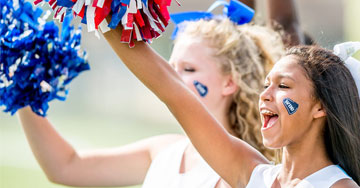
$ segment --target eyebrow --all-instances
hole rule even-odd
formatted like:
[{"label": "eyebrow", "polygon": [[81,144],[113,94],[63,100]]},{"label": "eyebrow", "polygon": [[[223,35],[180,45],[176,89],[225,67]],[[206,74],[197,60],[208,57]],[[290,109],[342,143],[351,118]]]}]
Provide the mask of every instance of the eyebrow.
[{"label": "eyebrow", "polygon": [[281,74],[279,77],[279,79],[286,78],[290,79],[294,81],[296,80],[292,77],[288,75]]},{"label": "eyebrow", "polygon": [[[284,74],[281,74],[277,76],[276,79],[280,79],[287,78],[293,80],[295,83],[296,80],[292,77],[288,75]],[[269,80],[269,77],[266,77],[265,80]]]}]

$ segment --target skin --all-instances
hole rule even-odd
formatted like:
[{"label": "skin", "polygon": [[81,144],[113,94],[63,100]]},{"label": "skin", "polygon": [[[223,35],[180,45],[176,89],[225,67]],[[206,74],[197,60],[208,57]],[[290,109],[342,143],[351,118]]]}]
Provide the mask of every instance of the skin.
[{"label": "skin", "polygon": [[[182,80],[178,73],[161,57],[157,54],[146,44],[141,42],[137,42],[134,48],[130,50],[127,45],[116,42],[121,36],[121,29],[119,26],[116,30],[112,30],[103,35],[116,53],[134,74],[165,103],[186,131],[191,130],[188,134],[192,142],[203,157],[232,187],[243,186],[236,178],[241,178],[244,183],[248,180],[253,169],[259,162],[267,162],[267,160],[257,151],[246,144],[242,141],[228,134],[219,121],[209,114],[208,110],[202,102],[197,98],[199,98]],[[249,157],[244,157],[245,160],[239,160],[233,161],[241,154]],[[210,145],[213,152],[207,150]],[[214,153],[221,153],[221,155],[214,155]],[[240,176],[240,174],[245,174],[248,176]],[[235,167],[229,170],[229,166]],[[145,65],[140,62],[147,62]],[[198,127],[193,129],[190,127]],[[240,143],[241,147],[236,143]],[[226,147],[226,151],[222,150]],[[195,118],[194,114],[198,115]],[[210,140],[205,138],[211,138]]]},{"label": "skin", "polygon": [[[287,56],[279,61],[268,75],[265,82],[265,90],[261,93],[259,105],[260,105],[260,111],[266,109],[279,115],[278,119],[273,127],[266,129],[262,128],[262,133],[265,146],[272,148],[280,148],[289,145],[305,136],[308,136],[309,132],[307,131],[314,131],[313,135],[319,134],[322,129],[325,122],[324,113],[322,119],[315,119],[313,113],[315,106],[315,113],[317,109],[322,107],[319,102],[315,100],[308,100],[313,98],[312,96],[313,90],[311,81],[306,78],[305,73],[297,63],[295,58],[291,56]],[[283,98],[289,98],[299,104],[299,108],[293,115],[289,115],[283,103]],[[303,129],[298,129],[298,123],[301,122],[307,127],[302,126]],[[312,88],[308,90],[301,90],[306,88]],[[316,126],[311,126],[312,124],[316,124]],[[289,70],[294,69],[293,72]]]},{"label": "skin", "polygon": [[[265,109],[280,115],[274,125],[266,129],[262,128],[263,141],[264,145],[271,148],[283,148],[283,167],[277,179],[278,183],[283,186],[294,186],[302,179],[324,167],[332,164],[326,155],[325,146],[321,134],[324,127],[326,114],[323,110],[320,102],[312,98],[313,89],[311,81],[306,76],[300,65],[296,64],[296,58],[292,56],[288,56],[279,60],[267,77],[265,83],[266,88],[260,96],[260,102],[259,104],[261,113]],[[284,98],[289,98],[299,103],[299,107],[296,113],[289,115],[282,102]]]},{"label": "skin", "polygon": [[[198,96],[198,97],[212,113],[224,126],[227,131],[233,134],[228,121],[228,110],[232,101],[232,94],[237,91],[238,87],[233,81],[231,75],[225,75],[222,73],[218,64],[219,59],[213,56],[216,52],[213,48],[209,47],[204,40],[187,36],[183,36],[181,40],[178,41],[174,47],[174,52],[171,56],[169,62],[170,64],[179,75],[184,82],[191,91]],[[205,97],[201,97],[193,84],[195,80],[206,86],[208,88],[208,92]]]},{"label": "skin", "polygon": [[183,138],[181,135],[163,135],[146,139],[127,145],[116,148],[104,149],[93,151],[77,151],[59,134],[48,120],[33,113],[29,107],[20,110],[18,114],[20,120],[30,146],[38,162],[49,180],[55,183],[73,186],[122,186],[138,184],[142,183],[153,158],[156,156],[160,149]]},{"label": "skin", "polygon": [[241,0],[241,2],[250,7],[253,9],[255,8],[255,4],[254,0]]},{"label": "skin", "polygon": [[[283,36],[283,41],[286,46],[289,47],[301,44],[305,44],[305,35],[301,28],[298,17],[296,9],[295,0],[265,0],[267,13],[266,18],[267,24],[276,29],[277,25],[281,25],[283,32],[288,36]],[[253,9],[255,9],[255,4],[259,1],[253,0],[239,0]]]},{"label": "skin", "polygon": [[[29,108],[25,108],[19,111],[18,115],[32,150],[40,165],[46,174],[50,181],[57,183],[76,186],[119,186],[137,184],[142,183],[152,160],[162,148],[179,140],[185,137],[178,135],[164,135],[147,139],[128,145],[117,148],[105,149],[94,151],[77,151],[65,140],[61,136],[55,129],[49,120],[37,116]],[[214,66],[211,49],[200,47],[202,41],[198,41],[191,46],[186,46],[189,42],[180,42],[174,47],[175,49],[171,57],[170,62],[186,85],[198,97],[193,85],[193,80],[199,81],[207,86],[209,90],[208,95],[204,98],[199,100],[206,105],[208,109],[222,126],[232,134],[227,118],[227,111],[230,100],[228,96],[235,92],[236,88],[230,77],[219,74],[219,70]],[[186,172],[196,165],[200,157],[193,145],[189,145],[185,152],[181,166],[181,172]],[[194,66],[196,72],[183,71],[185,66]],[[119,36],[111,34],[119,31],[111,31],[108,36],[106,33],[104,37],[115,37],[117,40]],[[248,5],[254,7],[254,1],[250,0],[244,0],[243,2]],[[225,181],[219,181],[218,187],[227,186]],[[203,53],[190,53],[199,51],[199,49],[203,49],[204,56],[199,56]],[[281,14],[279,10],[274,9],[273,12]],[[260,161],[266,161],[261,156]],[[251,171],[254,166],[251,166],[249,171]],[[207,66],[205,62],[211,62]]]},{"label": "skin", "polygon": [[276,27],[275,23],[276,24],[280,25],[287,36],[283,36],[283,41],[286,46],[289,47],[301,44],[305,44],[305,35],[300,26],[299,19],[297,14],[296,7],[294,0],[266,0],[267,18],[267,23],[273,27]]},{"label": "skin", "polygon": [[[149,138],[127,145],[116,148],[104,149],[93,151],[76,151],[55,129],[50,121],[35,114],[27,107],[19,111],[18,115],[32,150],[37,160],[49,179],[56,183],[74,186],[122,186],[138,184],[142,183],[153,159],[164,148],[186,137],[179,135],[163,135]],[[237,86],[232,80],[231,76],[222,74],[217,64],[218,59],[213,57],[214,49],[209,47],[204,41],[187,37],[183,37],[174,47],[170,60],[171,64],[178,74],[181,79],[197,98],[207,106],[209,110],[226,129],[232,133],[228,122],[227,113],[232,98],[232,94],[237,90]],[[187,172],[199,164],[201,157],[195,149],[193,145],[189,144],[185,151],[181,165],[180,173]],[[209,90],[208,94],[204,98],[199,96],[193,84],[194,79],[207,86]],[[224,180],[220,180],[216,187],[230,187]]]},{"label": "skin", "polygon": [[[266,129],[262,128],[263,141],[265,146],[272,148],[283,148],[283,167],[274,183],[275,187],[295,187],[300,181],[316,171],[332,164],[326,153],[325,147],[322,135],[326,119],[326,113],[318,100],[314,99],[312,82],[308,79],[305,72],[301,66],[297,64],[297,58],[294,56],[286,56],[279,61],[268,75],[265,82],[265,90],[261,93],[259,105],[261,113],[265,109],[273,112],[279,115],[279,117],[272,127]],[[299,101],[299,107],[297,112],[290,116],[282,103],[284,98],[289,98],[295,101]],[[353,187],[357,186],[352,180],[345,179],[337,182],[334,186]]]},{"label": "skin", "polygon": [[[219,174],[230,183],[232,187],[242,187],[246,184],[255,165],[268,162],[261,154],[242,141],[233,137],[225,131],[229,129],[224,118],[220,118],[222,113],[214,111],[205,100],[201,101],[194,91],[193,85],[185,79],[187,75],[182,76],[181,69],[176,72],[169,68],[165,61],[150,49],[146,44],[137,43],[135,49],[129,50],[126,44],[120,44],[113,41],[119,41],[121,34],[121,28],[109,32],[104,35],[116,52],[133,72],[161,99],[165,102],[187,132],[200,153]],[[143,181],[151,161],[161,149],[185,137],[177,135],[165,135],[151,138],[117,148],[86,152],[78,152],[59,135],[48,120],[37,116],[27,107],[19,111],[19,116],[30,145],[36,158],[50,180],[57,183],[76,186],[118,186],[138,184]],[[274,147],[291,142],[291,147],[285,147],[283,157],[286,165],[274,183],[274,187],[282,185],[291,185],[296,184],[301,176],[307,176],[299,172],[304,162],[299,163],[301,154],[307,157],[307,153],[295,152],[304,144],[298,144],[294,141],[290,142],[285,135],[276,139],[267,139],[269,145]],[[287,6],[288,2],[292,5],[293,1],[269,0],[268,4],[270,20],[276,20],[279,24],[284,26],[285,32],[291,33],[291,45],[301,43],[302,39],[293,5]],[[181,173],[190,170],[197,160],[198,155],[191,144],[186,150],[181,169]],[[358,187],[352,180],[341,180],[332,187]],[[181,67],[182,62],[190,62],[186,60],[176,60],[176,54],[172,55],[170,62],[176,68]],[[327,157],[322,156],[320,166],[328,163]],[[166,96],[167,91],[178,91],[172,96]],[[139,62],[149,62],[149,58],[153,62],[142,66]],[[217,90],[207,83],[211,93]],[[220,181],[218,187],[227,186],[224,181]],[[166,92],[158,86],[168,86]],[[196,120],[192,119],[193,114],[198,114]],[[177,104],[175,100],[183,101],[183,104]],[[293,130],[285,127],[284,132]],[[305,131],[316,132],[312,128]],[[310,172],[322,167],[314,167]],[[229,79],[225,84],[232,85]],[[223,94],[231,93],[232,88]],[[161,78],[168,79],[160,83]],[[220,159],[215,153],[221,153]],[[184,114],[181,109],[188,109]],[[323,149],[321,150],[319,155],[323,155]],[[149,69],[155,72],[149,73]],[[209,111],[214,113],[210,116]],[[209,106],[208,111],[205,106]],[[115,168],[120,166],[125,168]]]},{"label": "skin", "polygon": [[[128,68],[150,89],[164,102],[182,126],[196,148],[205,160],[233,187],[244,187],[248,182],[254,168],[259,164],[269,163],[260,153],[246,143],[231,136],[209,112],[195,94],[191,91],[167,62],[156,54],[147,44],[140,42],[136,44],[134,49],[129,50],[126,45],[116,42],[121,35],[121,27],[104,34],[104,35],[114,50]],[[300,180],[330,164],[321,139],[320,131],[324,124],[324,118],[326,114],[318,101],[314,100],[311,94],[312,88],[311,83],[306,77],[301,67],[296,62],[296,57],[284,57],[274,68],[269,75],[268,80],[268,87],[261,95],[260,106],[264,108],[274,108],[279,114],[279,122],[273,127],[280,130],[278,137],[270,131],[263,133],[266,145],[275,148],[283,148],[283,168],[272,186],[276,187],[294,187]],[[298,109],[298,112],[291,117],[286,117],[287,113],[280,100],[285,96],[297,101],[302,109]],[[286,74],[296,81],[289,90],[282,90],[278,88],[280,74]],[[339,180],[335,186],[352,187],[357,187],[353,180]],[[301,121],[301,126],[293,124],[301,117],[305,117],[305,121]],[[270,136],[276,136],[273,140]],[[213,155],[217,153],[222,155]]]},{"label": "skin", "polygon": [[[207,45],[207,44],[204,40],[192,38],[193,37],[183,36],[175,45],[169,61],[170,64],[178,74],[184,83],[209,110],[230,134],[234,134],[228,121],[228,112],[232,99],[232,94],[237,90],[238,86],[233,81],[231,75],[224,75],[217,64],[219,60],[212,55],[215,54],[215,50]],[[185,151],[183,161],[181,167],[181,173],[192,169],[201,159],[201,157],[191,143]],[[201,97],[193,84],[195,80],[200,82],[208,88],[208,92],[205,97]],[[230,187],[225,181],[221,180],[216,187]]]}]

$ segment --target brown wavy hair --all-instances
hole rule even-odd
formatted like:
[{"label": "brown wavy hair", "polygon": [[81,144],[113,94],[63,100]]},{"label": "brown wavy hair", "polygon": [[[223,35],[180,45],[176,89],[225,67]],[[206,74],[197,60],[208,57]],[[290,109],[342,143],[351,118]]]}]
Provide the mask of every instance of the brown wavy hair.
[{"label": "brown wavy hair", "polygon": [[355,82],[350,72],[339,57],[335,55],[330,51],[316,46],[299,46],[290,49],[286,54],[297,56],[298,64],[302,66],[306,73],[308,78],[312,81],[314,89],[313,97],[321,102],[326,112],[326,121],[323,136],[328,156],[333,163],[340,165],[351,178],[358,184],[360,184],[360,99]]},{"label": "brown wavy hair", "polygon": [[209,46],[215,49],[217,53],[215,55],[219,59],[218,63],[224,75],[231,74],[236,83],[239,87],[238,91],[233,95],[233,99],[228,114],[230,125],[237,137],[245,141],[254,147],[266,156],[269,160],[274,160],[274,151],[266,148],[263,144],[260,132],[261,126],[261,118],[258,109],[259,94],[263,88],[264,79],[267,73],[269,72],[273,65],[285,52],[283,43],[279,34],[269,28],[252,24],[237,25],[226,18],[220,18],[209,20],[202,20],[194,22],[187,22],[180,30],[177,39],[181,39],[180,35],[186,35],[201,38],[208,42]]}]

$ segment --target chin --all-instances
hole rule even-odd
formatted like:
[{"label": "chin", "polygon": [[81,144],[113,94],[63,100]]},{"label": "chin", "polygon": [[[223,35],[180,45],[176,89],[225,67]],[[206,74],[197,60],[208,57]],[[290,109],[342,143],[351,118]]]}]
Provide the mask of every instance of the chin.
[{"label": "chin", "polygon": [[264,146],[270,149],[280,149],[284,146],[281,144],[279,144],[281,143],[272,138],[268,139],[263,136],[263,142]]}]

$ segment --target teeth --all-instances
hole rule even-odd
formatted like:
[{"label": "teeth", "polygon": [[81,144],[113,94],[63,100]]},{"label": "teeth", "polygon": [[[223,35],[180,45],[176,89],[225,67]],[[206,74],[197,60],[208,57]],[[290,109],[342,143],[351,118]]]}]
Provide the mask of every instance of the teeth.
[{"label": "teeth", "polygon": [[261,110],[261,114],[273,116],[274,115],[278,115],[268,110]]}]

